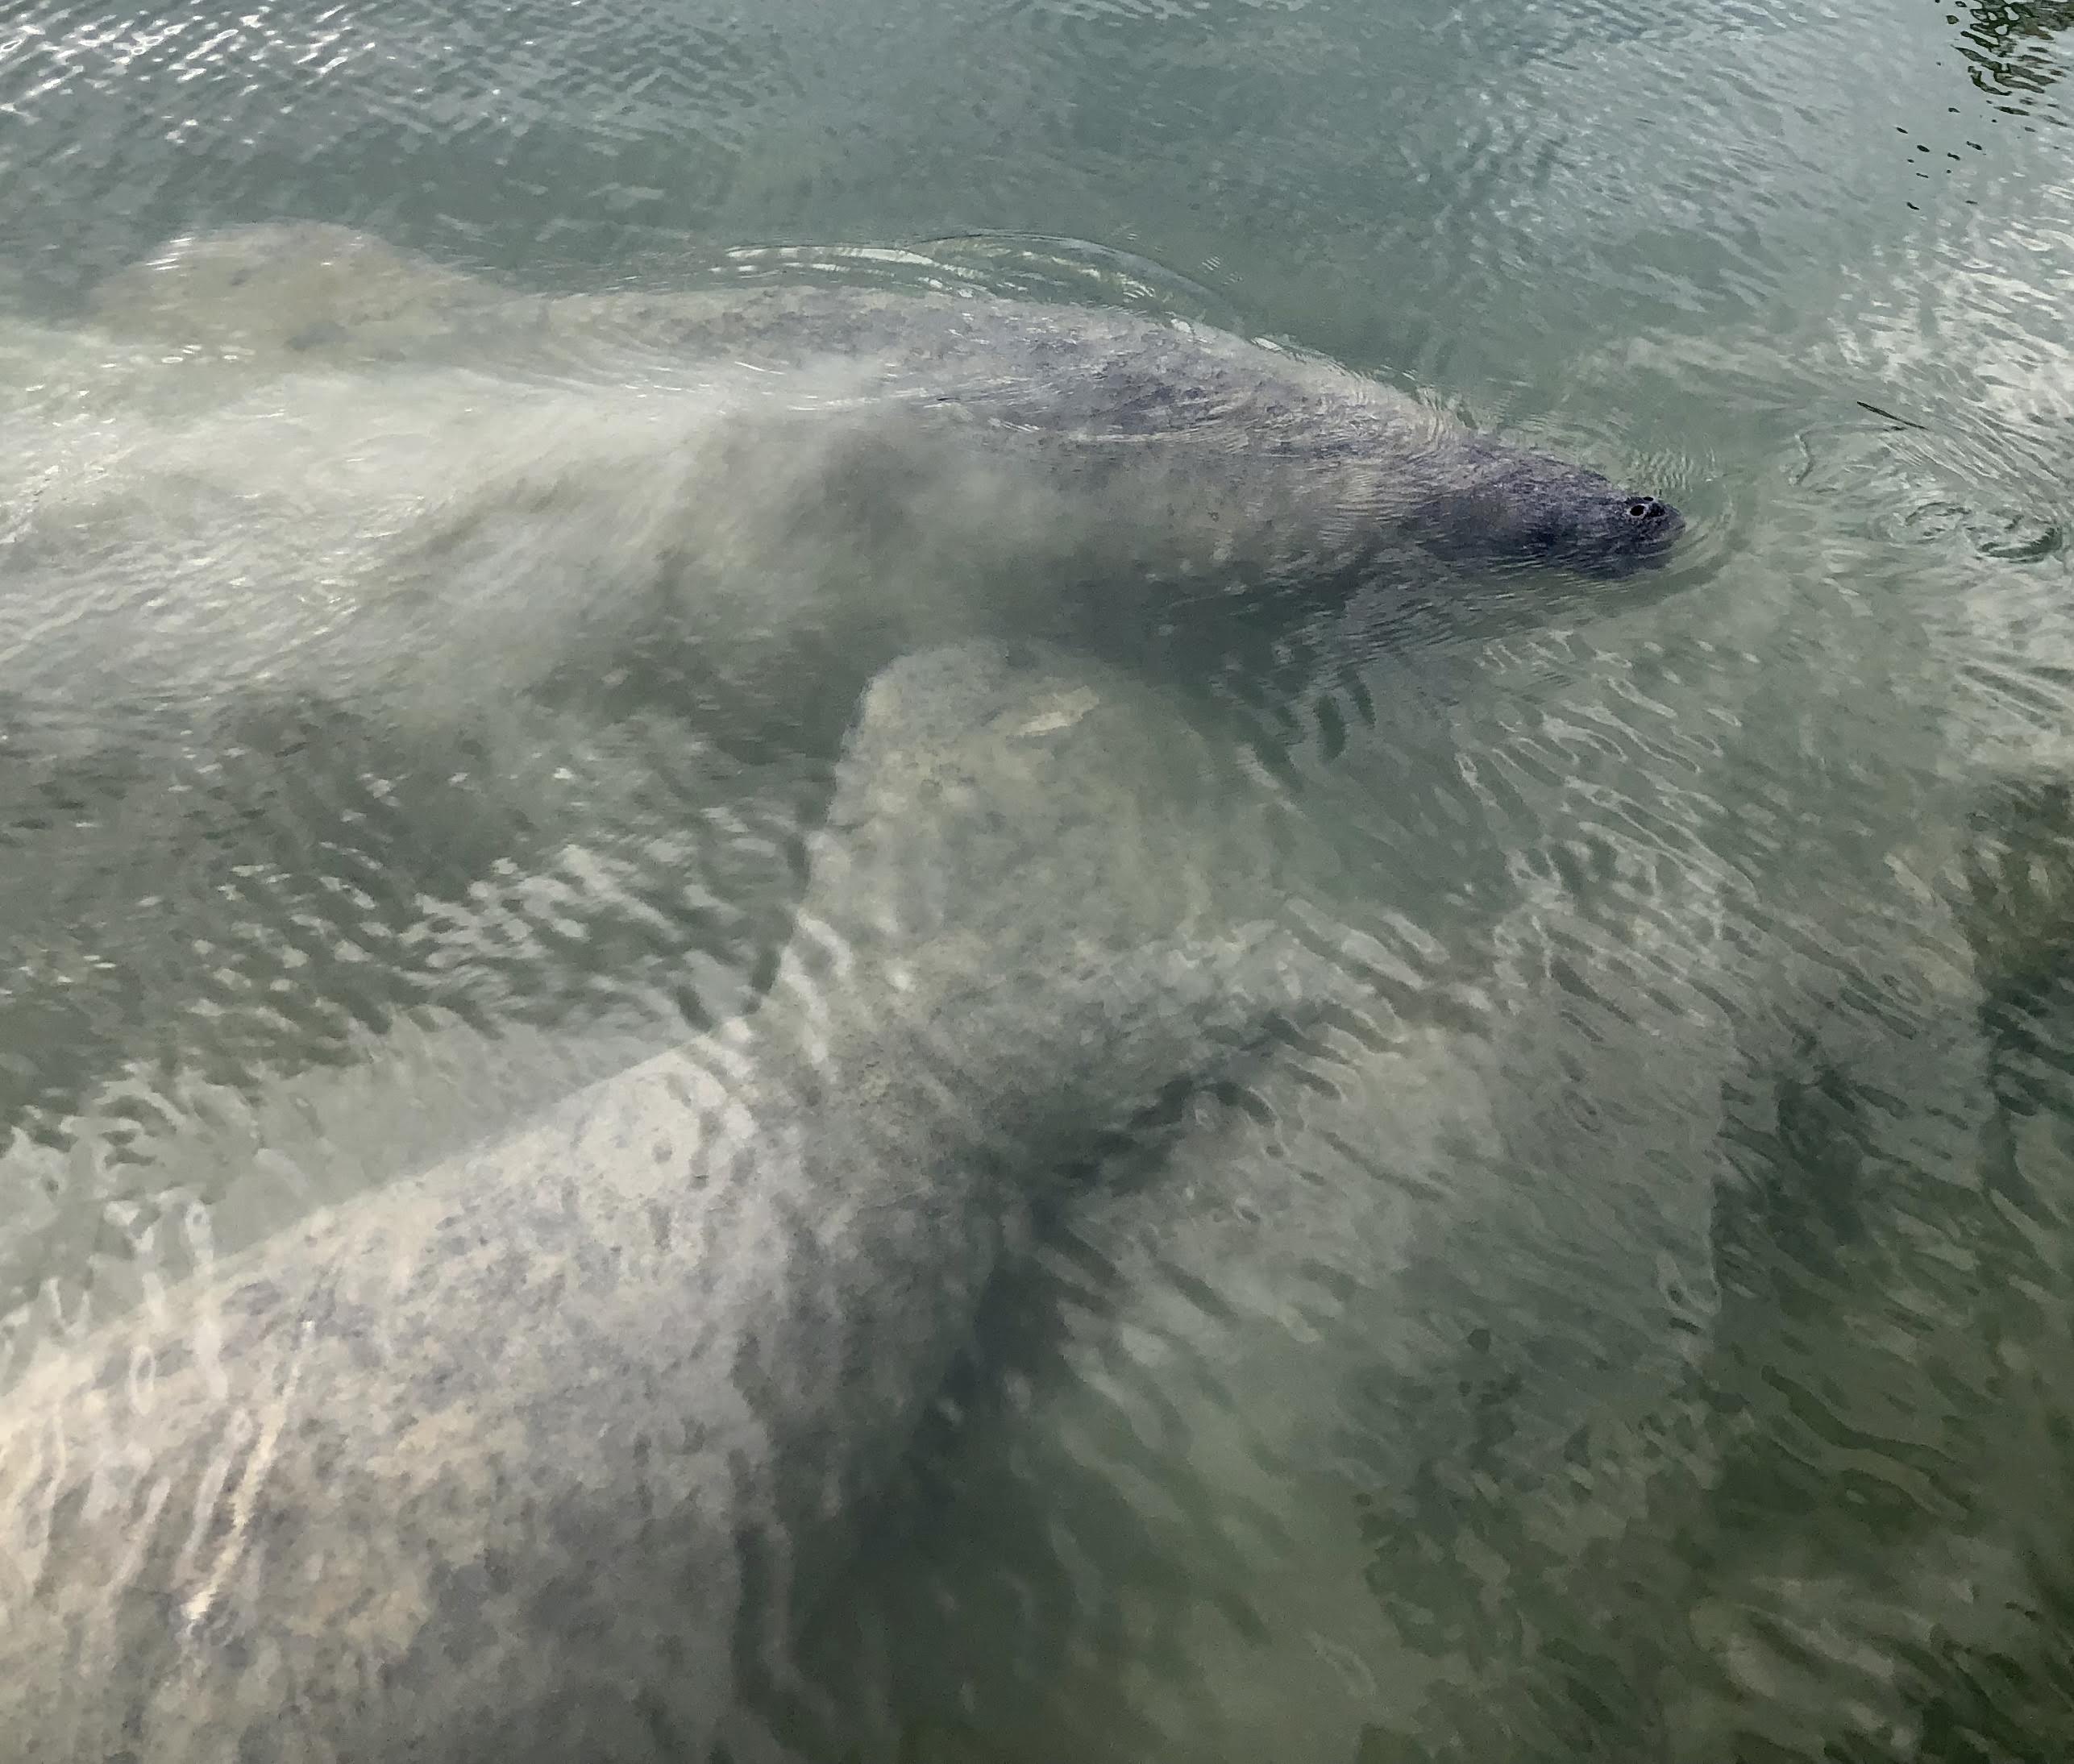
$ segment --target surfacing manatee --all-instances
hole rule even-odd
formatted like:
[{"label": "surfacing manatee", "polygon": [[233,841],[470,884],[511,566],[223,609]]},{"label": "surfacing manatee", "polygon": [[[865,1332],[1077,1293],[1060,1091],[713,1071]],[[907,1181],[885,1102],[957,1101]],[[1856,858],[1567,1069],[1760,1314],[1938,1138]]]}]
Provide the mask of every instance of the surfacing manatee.
[{"label": "surfacing manatee", "polygon": [[211,707],[251,695],[389,695],[424,717],[553,683],[574,691],[666,650],[738,720],[846,703],[899,654],[970,636],[1043,637],[1134,658],[1149,644],[1277,637],[1336,612],[1368,587],[1438,603],[1472,625],[1533,621],[1662,559],[1683,522],[1657,498],[1465,429],[1434,406],[1324,360],[1133,310],[1047,305],[962,292],[818,284],[548,297],[512,293],[335,229],[290,225],[183,240],[104,288],[77,332],[31,338],[36,392],[0,420],[0,469],[15,589],[0,612],[0,693],[20,695],[59,682],[103,701]]},{"label": "surfacing manatee", "polygon": [[1407,463],[1407,438],[1431,447],[1426,483],[1349,499],[1349,512],[1395,506],[1436,550],[1486,561],[1562,564],[1598,575],[1623,575],[1661,555],[1682,530],[1682,517],[1655,496],[1622,489],[1598,473],[1459,430],[1430,409],[1319,358],[1141,313],[932,292],[788,285],[673,295],[518,297],[347,228],[309,223],[247,228],[181,239],[97,289],[92,307],[100,322],[215,352],[388,360],[459,353],[515,324],[552,337],[563,363],[642,346],[677,357],[794,370],[817,358],[849,357],[877,367],[887,396],[958,403],[1003,424],[1025,421],[1084,441],[1218,433],[1254,455],[1326,462],[1365,452],[1378,467]]},{"label": "surfacing manatee", "polygon": [[1164,849],[1124,836],[1170,812],[1115,784],[1115,722],[1085,677],[957,652],[903,662],[874,687],[813,860],[809,894],[767,1002],[751,1017],[579,1094],[517,1135],[317,1215],[32,1368],[0,1419],[0,1756],[48,1764],[268,1759],[273,1764],[565,1764],[706,1758],[748,1677],[777,1671],[801,1604],[841,1545],[841,1517],[899,1449],[960,1346],[989,1269],[1040,1176],[1178,1080],[1253,1059],[1345,980],[1334,961],[1262,926],[1146,946],[1104,919],[1103,899],[1172,887]]}]

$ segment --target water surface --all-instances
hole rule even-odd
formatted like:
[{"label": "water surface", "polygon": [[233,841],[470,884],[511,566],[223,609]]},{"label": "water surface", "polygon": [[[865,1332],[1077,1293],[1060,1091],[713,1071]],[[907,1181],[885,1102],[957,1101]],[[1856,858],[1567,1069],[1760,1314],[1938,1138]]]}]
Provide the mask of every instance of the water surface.
[{"label": "water surface", "polygon": [[[29,1],[0,22],[0,414],[10,452],[0,572],[29,497],[89,494],[110,425],[163,421],[237,370],[81,318],[94,288],[177,236],[285,218],[340,223],[512,291],[710,288],[801,276],[1149,308],[1315,349],[1679,504],[1694,527],[1665,594],[1435,645],[1357,646],[1350,677],[1251,717],[1175,712],[1141,753],[1197,755],[1203,864],[1368,950],[1365,1015],[1258,1085],[1187,1098],[1158,1149],[1085,1171],[1012,1275],[837,1592],[777,1719],[809,1757],[1156,1759],[2052,1759],[2074,1745],[2074,1541],[2068,1532],[2074,1013],[2068,949],[2070,277],[2064,6],[1252,3],[526,4],[463,12],[405,1],[146,10]],[[223,714],[155,717],[100,690],[85,604],[71,662],[9,682],[1,825],[0,1291],[17,1357],[314,1203],[366,1186],[740,1006],[783,936],[842,728],[808,685],[754,715],[642,650],[481,690],[496,658],[396,645],[408,698],[301,692],[247,712],[207,641],[167,643],[161,679],[222,686]],[[346,384],[374,447],[310,489],[317,521],[250,541],[236,567],[168,558],[260,639],[309,616],[422,484],[383,468],[434,431],[424,382],[368,366]],[[573,586],[613,536],[573,442],[550,492],[489,511]]]}]

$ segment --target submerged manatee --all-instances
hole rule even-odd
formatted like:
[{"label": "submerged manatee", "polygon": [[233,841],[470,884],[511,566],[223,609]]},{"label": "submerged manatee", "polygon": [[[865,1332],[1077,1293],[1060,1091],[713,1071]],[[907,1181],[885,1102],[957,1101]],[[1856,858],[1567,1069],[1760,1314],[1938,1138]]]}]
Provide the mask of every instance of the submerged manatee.
[{"label": "submerged manatee", "polygon": [[1120,1123],[1170,1081],[1258,1056],[1276,1019],[1343,984],[1335,963],[1265,929],[1147,946],[1029,907],[1145,890],[1167,874],[1158,846],[1119,842],[1109,719],[1098,691],[1004,661],[953,654],[904,662],[875,687],[814,859],[809,894],[769,998],[754,1016],[577,1094],[518,1135],[318,1215],[34,1368],[0,1424],[0,1754],[52,1764],[131,1756],[173,1764],[260,1756],[282,1764],[704,1758],[746,1677],[779,1671],[800,1604],[842,1539],[835,1521],[896,1452],[959,1347],[982,1285],[1038,1173]]},{"label": "submerged manatee", "polygon": [[[431,266],[337,229],[285,226],[186,240],[107,288],[69,343],[38,337],[35,393],[0,421],[15,591],[0,615],[0,691],[55,681],[123,698],[205,706],[252,691],[326,695],[393,690],[424,712],[610,669],[663,641],[731,705],[842,704],[897,654],[962,637],[1035,636],[1121,650],[1211,626],[1286,632],[1378,583],[1436,597],[1470,621],[1546,618],[1569,583],[1630,576],[1665,554],[1681,518],[1655,497],[1465,429],[1428,404],[1322,359],[1145,313],[941,292],[806,284],[661,293],[526,296]],[[1542,572],[1532,594],[1503,579],[1522,567]],[[134,339],[118,369],[109,332]]]}]

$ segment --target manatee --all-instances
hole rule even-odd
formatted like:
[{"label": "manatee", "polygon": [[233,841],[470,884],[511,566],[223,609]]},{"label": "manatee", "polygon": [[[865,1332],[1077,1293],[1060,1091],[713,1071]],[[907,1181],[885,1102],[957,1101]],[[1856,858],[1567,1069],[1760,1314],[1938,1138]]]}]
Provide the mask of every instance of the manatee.
[{"label": "manatee", "polygon": [[[737,717],[848,704],[897,654],[962,637],[1037,637],[1123,651],[1243,629],[1271,643],[1379,585],[1474,623],[1545,618],[1579,587],[1641,578],[1673,548],[1683,520],[1657,497],[1465,428],[1428,402],[1300,352],[1146,313],[936,291],[800,283],[654,293],[522,295],[333,229],[284,226],[182,241],[102,293],[67,348],[37,342],[38,390],[0,422],[14,592],[0,623],[0,692],[60,682],[73,694],[201,709],[249,694],[390,695],[430,716],[560,680],[600,679],[662,645]],[[133,341],[120,372],[110,368],[110,328]],[[180,396],[143,384],[144,356]]]},{"label": "manatee", "polygon": [[[662,376],[690,363],[725,361],[771,373],[843,359],[869,369],[871,401],[948,406],[991,426],[1036,430],[1083,443],[1187,438],[1206,455],[1224,448],[1255,462],[1307,463],[1344,495],[1337,526],[1400,517],[1438,550],[1491,561],[1565,564],[1594,573],[1624,574],[1661,556],[1683,529],[1679,513],[1653,496],[1622,489],[1599,474],[1468,432],[1427,405],[1313,355],[1134,310],[1072,307],[923,289],[782,284],[675,293],[531,296],[510,292],[340,226],[260,225],[180,239],[96,289],[89,306],[99,323],[197,351],[264,357],[287,351],[346,360],[456,359],[522,368],[528,342],[535,371],[592,371],[645,353]],[[1354,535],[1319,533],[1324,557]],[[1371,470],[1340,477],[1328,468],[1366,459]]]},{"label": "manatee", "polygon": [[611,1760],[706,1757],[748,1680],[779,1675],[799,1612],[842,1547],[842,1518],[894,1455],[958,1348],[988,1272],[1042,1176],[1170,1084],[1257,1060],[1345,982],[1335,958],[1258,923],[1145,944],[1079,904],[1157,885],[1160,852],[1119,840],[1116,798],[1074,787],[1104,770],[1115,728],[1097,691],[1009,658],[929,654],[895,668],[872,689],[813,860],[809,892],[771,991],[754,1015],[576,1094],[517,1134],[325,1210],[44,1358],[9,1396],[0,1425],[0,1728],[14,1756],[61,1761]]}]

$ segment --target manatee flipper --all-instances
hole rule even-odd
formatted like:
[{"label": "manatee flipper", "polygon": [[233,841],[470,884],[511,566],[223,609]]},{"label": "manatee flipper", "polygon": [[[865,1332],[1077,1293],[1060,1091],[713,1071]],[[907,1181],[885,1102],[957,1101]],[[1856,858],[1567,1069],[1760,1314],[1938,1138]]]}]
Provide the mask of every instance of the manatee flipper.
[{"label": "manatee flipper", "polygon": [[[1261,1045],[1277,1017],[1336,983],[1336,969],[1293,940],[1259,929],[1146,946],[1104,918],[1099,890],[1120,838],[1112,819],[1046,778],[1106,728],[1096,707],[1016,694],[958,693],[958,668],[933,681],[892,675],[870,695],[779,978],[756,1015],[574,1096],[514,1137],[319,1214],[31,1371],[0,1418],[0,1732],[48,1764],[135,1754],[169,1764],[260,1754],[287,1764],[704,1758],[745,1664],[773,1671],[855,1498],[884,1471],[958,1347],[1028,1186],[1181,1074],[1214,1072]],[[1079,891],[1031,894],[1033,874]]]}]

